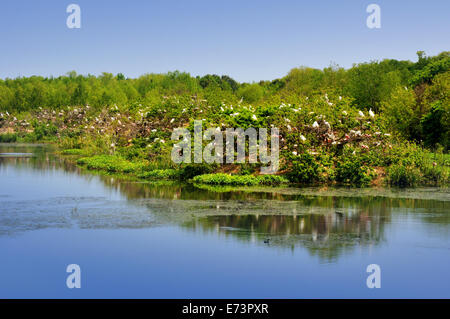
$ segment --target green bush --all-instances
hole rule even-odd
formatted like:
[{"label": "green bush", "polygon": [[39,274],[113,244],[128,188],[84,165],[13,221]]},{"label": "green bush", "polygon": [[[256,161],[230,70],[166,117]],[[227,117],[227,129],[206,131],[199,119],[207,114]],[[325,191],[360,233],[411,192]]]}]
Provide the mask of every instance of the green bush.
[{"label": "green bush", "polygon": [[299,183],[311,183],[319,179],[319,166],[317,162],[313,156],[307,153],[304,153],[297,156],[293,156],[293,155],[289,157],[291,164],[290,170],[287,174],[288,179],[292,182]]},{"label": "green bush", "polygon": [[62,155],[70,155],[87,156],[88,154],[88,152],[86,150],[82,149],[66,149],[61,152]]},{"label": "green bush", "polygon": [[448,183],[449,176],[449,169],[445,167],[436,165],[429,164],[421,168],[421,171],[423,175],[423,179],[425,183],[436,185],[444,185]]},{"label": "green bush", "polygon": [[0,134],[0,143],[13,143],[17,141],[18,137],[19,136],[15,133],[6,133],[4,134]]},{"label": "green bush", "polygon": [[85,166],[89,169],[96,170],[104,170],[109,172],[120,173],[129,173],[138,172],[142,170],[144,164],[130,162],[124,159],[117,156],[111,155],[98,155],[96,156],[88,157],[84,157],[77,160],[77,164]]},{"label": "green bush", "polygon": [[288,182],[288,180],[281,176],[271,175],[263,175],[259,176],[247,175],[232,175],[221,173],[211,174],[199,175],[193,178],[194,183],[214,185],[240,185],[244,186],[267,185],[277,185]]},{"label": "green bush", "polygon": [[255,176],[251,175],[232,175],[221,173],[215,174],[208,174],[195,176],[192,181],[195,183],[215,185],[238,185],[253,186],[258,184],[258,180]]},{"label": "green bush", "polygon": [[420,174],[418,169],[409,166],[405,166],[401,164],[395,164],[388,168],[387,175],[389,184],[394,186],[405,187],[411,187],[416,186],[420,179]]},{"label": "green bush", "polygon": [[203,163],[195,163],[191,164],[188,164],[184,166],[180,174],[181,179],[185,180],[189,180],[196,176],[204,174],[207,174],[212,172],[214,168],[210,165]]},{"label": "green bush", "polygon": [[336,181],[343,184],[347,184],[357,186],[363,186],[367,185],[371,182],[372,178],[368,172],[368,168],[362,162],[359,157],[355,156],[345,157],[336,163],[335,176]]},{"label": "green bush", "polygon": [[33,133],[31,133],[31,134],[36,142],[37,141],[44,139],[46,137],[54,137],[56,134],[58,130],[56,126],[52,124],[46,124],[35,121],[34,123],[33,121]]},{"label": "green bush", "polygon": [[180,176],[180,172],[179,170],[171,169],[155,169],[157,170],[148,171],[140,173],[137,175],[139,178],[148,179],[178,179]]},{"label": "green bush", "polygon": [[257,177],[260,185],[268,185],[266,186],[273,185],[278,185],[286,183],[290,182],[289,181],[289,180],[282,176],[276,175],[261,175]]}]

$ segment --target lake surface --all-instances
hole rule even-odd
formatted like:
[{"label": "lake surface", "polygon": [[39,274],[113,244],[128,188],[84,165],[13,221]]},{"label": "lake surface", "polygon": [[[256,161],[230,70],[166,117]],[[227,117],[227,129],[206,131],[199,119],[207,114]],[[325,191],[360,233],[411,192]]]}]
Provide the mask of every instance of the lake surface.
[{"label": "lake surface", "polygon": [[[405,190],[374,189],[258,188],[253,189],[197,187],[193,185],[167,182],[139,183],[86,173],[62,159],[54,156],[48,147],[36,145],[0,145],[0,272],[0,298],[450,298],[450,191],[446,189],[426,188]],[[81,269],[81,289],[69,289],[66,285],[66,266],[77,263]],[[381,268],[381,288],[368,289],[366,267],[375,263]]]}]

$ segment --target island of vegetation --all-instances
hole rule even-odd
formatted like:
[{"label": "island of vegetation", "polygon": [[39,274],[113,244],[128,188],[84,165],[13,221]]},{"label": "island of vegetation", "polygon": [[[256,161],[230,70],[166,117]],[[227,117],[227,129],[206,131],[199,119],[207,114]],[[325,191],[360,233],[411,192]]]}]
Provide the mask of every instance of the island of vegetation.
[{"label": "island of vegetation", "polygon": [[[294,68],[283,78],[255,83],[239,83],[228,76],[208,75],[195,77],[178,71],[165,74],[146,74],[138,78],[125,78],[124,74],[81,75],[71,72],[64,76],[47,78],[36,76],[0,80],[0,142],[42,142],[56,144],[60,152],[84,168],[110,174],[120,174],[146,180],[183,180],[205,185],[277,185],[281,184],[312,185],[393,186],[407,187],[419,185],[447,186],[449,182],[450,160],[450,117],[450,52],[429,57],[419,50],[417,62],[388,59],[357,64],[347,70],[333,65],[322,70],[305,67]],[[280,133],[280,169],[276,175],[259,175],[260,164],[241,163],[229,164],[176,164],[171,159],[172,142],[171,135],[175,128],[182,127],[193,130],[193,120],[201,120],[205,128],[278,128]]]}]

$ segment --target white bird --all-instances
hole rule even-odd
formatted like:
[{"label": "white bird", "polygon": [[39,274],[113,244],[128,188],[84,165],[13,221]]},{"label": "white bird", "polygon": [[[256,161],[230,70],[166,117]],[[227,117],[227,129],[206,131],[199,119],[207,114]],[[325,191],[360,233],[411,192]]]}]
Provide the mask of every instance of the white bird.
[{"label": "white bird", "polygon": [[369,113],[370,117],[374,118],[375,116],[374,112],[371,110],[373,109],[369,109]]}]

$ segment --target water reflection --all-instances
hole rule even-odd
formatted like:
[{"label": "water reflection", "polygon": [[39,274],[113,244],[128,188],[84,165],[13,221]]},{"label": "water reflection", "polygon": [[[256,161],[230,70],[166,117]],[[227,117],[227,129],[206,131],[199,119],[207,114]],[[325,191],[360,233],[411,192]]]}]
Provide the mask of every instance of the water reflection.
[{"label": "water reflection", "polygon": [[306,201],[310,205],[328,207],[328,213],[313,214],[309,213],[304,213],[292,215],[262,215],[256,214],[200,217],[184,223],[183,227],[195,232],[216,233],[220,236],[233,237],[245,242],[251,242],[268,246],[289,248],[293,250],[298,246],[306,248],[312,255],[316,255],[331,262],[344,253],[350,251],[356,247],[378,245],[386,241],[385,228],[399,219],[406,219],[408,214],[403,209],[405,204],[416,209],[410,211],[413,217],[421,220],[432,221],[434,236],[448,237],[448,227],[443,227],[440,233],[435,224],[448,225],[450,221],[449,206],[441,202],[413,200],[402,201],[398,200],[372,199],[369,206],[365,201],[354,202],[354,199],[334,198],[327,199],[311,199]]},{"label": "water reflection", "polygon": [[[402,191],[393,189],[366,189],[360,190],[348,189],[248,188],[236,189],[201,187],[195,185],[170,182],[145,183],[121,179],[114,176],[95,175],[85,172],[63,157],[56,157],[47,146],[14,145],[0,145],[0,153],[33,153],[33,157],[0,157],[0,174],[2,178],[0,188],[0,235],[11,235],[26,231],[47,228],[145,228],[163,224],[179,225],[182,229],[195,232],[211,233],[236,239],[240,241],[273,247],[294,249],[299,246],[307,248],[309,252],[326,260],[333,260],[357,247],[367,247],[388,242],[389,237],[385,231],[388,226],[396,227],[401,223],[421,223],[431,236],[448,239],[450,219],[450,195],[448,189],[429,188]],[[10,183],[19,179],[18,185],[4,185],[5,179]],[[269,244],[263,244],[266,238],[270,238]],[[40,180],[42,185],[33,185]]]},{"label": "water reflection", "polygon": [[363,213],[350,216],[344,216],[336,214],[320,215],[278,216],[239,215],[225,216],[214,216],[203,218],[184,224],[185,227],[194,231],[200,230],[204,232],[216,232],[228,236],[233,236],[242,241],[247,241],[269,246],[289,248],[293,250],[298,246],[306,248],[310,253],[328,261],[333,261],[341,254],[358,246],[376,245],[384,240],[384,227],[385,223],[378,219],[373,220]]}]

